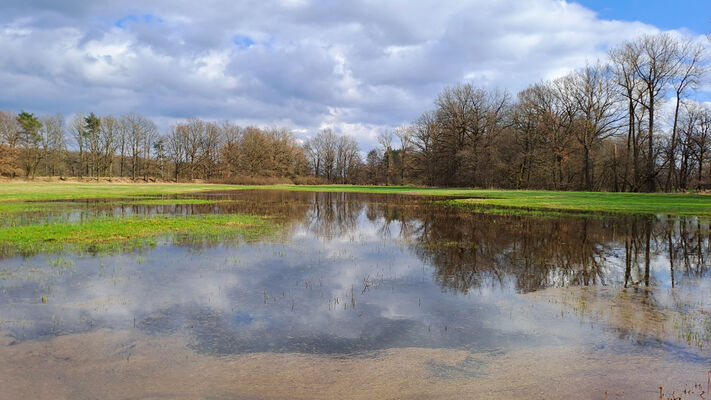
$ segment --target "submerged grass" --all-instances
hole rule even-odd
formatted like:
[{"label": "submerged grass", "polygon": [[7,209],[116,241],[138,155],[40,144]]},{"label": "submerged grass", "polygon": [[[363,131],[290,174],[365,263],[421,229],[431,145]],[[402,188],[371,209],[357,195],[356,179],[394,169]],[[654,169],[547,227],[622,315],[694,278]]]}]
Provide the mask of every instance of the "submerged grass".
[{"label": "submerged grass", "polygon": [[98,218],[78,223],[61,223],[29,225],[0,228],[0,245],[4,248],[6,253],[32,254],[40,252],[55,252],[69,249],[79,251],[100,252],[155,244],[157,238],[171,235],[178,240],[188,240],[223,239],[241,237],[252,240],[274,231],[276,223],[264,217],[237,214],[223,215],[214,215],[210,214],[182,217],[160,216],[144,217]]},{"label": "submerged grass", "polygon": [[121,201],[116,204],[123,205],[195,205],[210,204],[214,204],[227,201],[222,200],[194,199],[188,199],[174,198],[170,199],[153,199]]},{"label": "submerged grass", "polygon": [[662,342],[669,340],[675,340],[702,350],[707,349],[711,343],[711,315],[708,310],[708,301],[692,301],[693,297],[687,294],[683,303],[666,303],[662,301],[648,301],[656,295],[655,289],[643,288],[630,289],[607,287],[568,287],[566,288],[554,288],[524,295],[530,299],[543,300],[561,306],[564,310],[560,317],[565,317],[567,311],[578,317],[589,317],[595,320],[604,322],[626,336],[643,340],[653,339]]},{"label": "submerged grass", "polygon": [[45,212],[50,210],[66,208],[76,204],[68,202],[0,202],[0,216],[3,214],[11,214],[37,212]]},{"label": "submerged grass", "polygon": [[463,210],[468,212],[482,214],[502,216],[515,216],[524,217],[547,218],[575,217],[596,218],[603,218],[607,213],[598,211],[594,212],[588,212],[566,211],[542,209],[535,209],[520,207],[503,207],[477,203],[466,201],[469,199],[455,199],[451,200],[436,201],[435,203]]},{"label": "submerged grass", "polygon": [[580,213],[655,214],[711,216],[711,196],[700,194],[570,192],[535,190],[506,190],[447,188],[423,188],[412,186],[298,185],[276,185],[260,186],[248,185],[186,184],[109,184],[89,183],[53,184],[11,183],[0,186],[0,210],[4,207],[17,207],[6,204],[12,202],[97,198],[123,198],[140,196],[173,194],[214,190],[235,190],[260,189],[325,192],[349,192],[395,194],[409,194],[458,197],[451,205],[487,212],[483,206],[489,207],[489,213],[503,213],[503,209],[525,209],[527,213],[533,212],[552,211]]}]

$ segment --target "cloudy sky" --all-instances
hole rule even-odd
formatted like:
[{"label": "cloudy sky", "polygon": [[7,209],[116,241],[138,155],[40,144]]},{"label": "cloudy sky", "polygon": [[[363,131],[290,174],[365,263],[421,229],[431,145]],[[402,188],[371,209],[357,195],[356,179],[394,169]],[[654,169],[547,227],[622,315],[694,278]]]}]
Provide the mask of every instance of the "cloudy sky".
[{"label": "cloudy sky", "polygon": [[151,117],[163,130],[177,120],[193,116],[256,125],[282,125],[292,128],[302,139],[325,127],[357,136],[364,148],[373,144],[377,132],[411,121],[431,106],[434,97],[443,87],[466,80],[488,87],[496,86],[514,92],[530,83],[559,76],[590,61],[604,58],[607,48],[642,33],[672,30],[695,36],[711,31],[711,6],[708,0],[651,1],[647,0],[583,0],[576,2],[549,0],[373,0],[189,1],[167,0],[118,1],[96,0],[2,0],[0,7],[0,109],[26,110],[40,114],[59,112],[66,114],[92,111],[102,115],[136,111]]}]

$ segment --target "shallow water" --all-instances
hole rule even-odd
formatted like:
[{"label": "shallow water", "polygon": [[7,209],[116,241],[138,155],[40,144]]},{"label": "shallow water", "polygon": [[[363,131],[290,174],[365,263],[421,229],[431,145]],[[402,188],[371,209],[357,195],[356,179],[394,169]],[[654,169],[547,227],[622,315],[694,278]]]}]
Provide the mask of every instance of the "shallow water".
[{"label": "shallow water", "polygon": [[707,373],[711,368],[711,289],[709,221],[695,218],[638,217],[542,218],[473,214],[438,204],[430,197],[390,195],[264,191],[236,191],[185,196],[217,200],[214,204],[140,205],[111,201],[84,201],[46,213],[30,213],[16,218],[16,224],[63,220],[80,221],[86,217],[159,214],[244,213],[273,216],[282,226],[280,233],[255,242],[159,241],[158,246],[112,254],[41,254],[24,257],[8,254],[0,262],[0,399],[27,395],[43,398],[658,398],[661,385],[665,394],[696,398],[707,389]]}]

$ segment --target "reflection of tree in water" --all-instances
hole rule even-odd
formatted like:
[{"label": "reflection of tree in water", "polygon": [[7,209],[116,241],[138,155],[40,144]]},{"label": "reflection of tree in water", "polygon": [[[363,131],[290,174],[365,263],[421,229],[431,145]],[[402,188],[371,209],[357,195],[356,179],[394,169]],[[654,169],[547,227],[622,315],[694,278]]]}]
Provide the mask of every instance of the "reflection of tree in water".
[{"label": "reflection of tree in water", "polygon": [[488,284],[506,285],[512,280],[517,290],[526,292],[545,287],[567,285],[590,285],[606,283],[606,255],[608,251],[607,241],[601,239],[607,230],[599,221],[580,219],[545,220],[519,217],[496,217],[479,214],[454,213],[425,221],[416,251],[419,256],[437,267],[436,278],[444,288],[462,292]]},{"label": "reflection of tree in water", "polygon": [[[709,224],[707,220],[685,217],[667,219],[647,217],[583,218],[536,218],[516,216],[496,216],[466,212],[432,203],[432,199],[413,196],[368,194],[265,191],[226,192],[224,199],[234,202],[202,205],[171,206],[177,214],[218,213],[247,213],[261,215],[277,215],[289,222],[304,226],[319,238],[328,240],[340,237],[358,238],[359,218],[365,217],[375,226],[379,235],[390,239],[394,233],[399,240],[408,243],[420,259],[436,267],[435,278],[443,288],[465,293],[472,289],[488,285],[513,285],[518,291],[527,292],[553,286],[583,286],[617,284],[624,287],[654,285],[651,269],[655,259],[668,261],[672,286],[681,278],[700,276],[709,272]],[[132,212],[155,212],[155,208],[134,206]]]},{"label": "reflection of tree in water", "polygon": [[711,242],[711,236],[709,228],[709,221],[696,218],[686,218],[672,221],[666,227],[665,235],[667,252],[670,265],[671,285],[675,286],[677,275],[679,273],[686,277],[700,277],[708,271],[709,263],[709,245]]},{"label": "reflection of tree in water", "polygon": [[364,202],[347,193],[312,193],[313,203],[306,214],[305,223],[309,230],[320,238],[327,239],[344,236],[352,234],[356,231],[358,218],[363,211],[364,206]]},{"label": "reflection of tree in water", "polygon": [[436,268],[435,279],[443,288],[465,293],[472,289],[488,285],[514,285],[517,291],[528,292],[554,286],[589,286],[596,285],[647,286],[654,284],[651,269],[655,257],[667,260],[674,285],[681,276],[699,276],[708,272],[709,236],[709,222],[693,218],[660,219],[648,217],[582,218],[537,218],[514,216],[495,216],[465,212],[435,204],[422,197],[355,194],[351,193],[309,193],[300,195],[300,204],[308,205],[305,214],[306,227],[319,237],[328,239],[357,234],[359,216],[364,215],[385,239],[397,233],[399,239],[410,244],[417,256]]},{"label": "reflection of tree in water", "polygon": [[[704,226],[696,219],[684,218],[658,221],[649,217],[537,219],[533,218],[454,214],[425,219],[416,251],[421,258],[437,267],[436,278],[443,287],[464,293],[489,282],[503,284],[512,279],[517,290],[525,292],[556,286],[583,286],[617,284],[632,286],[652,284],[651,264],[656,255],[669,257],[672,276],[682,265],[683,275],[708,273],[709,234],[707,222]],[[624,282],[617,282],[618,265],[624,260]]]},{"label": "reflection of tree in water", "polygon": [[311,193],[313,202],[306,213],[305,224],[311,232],[320,238],[327,239],[357,235],[359,218],[364,215],[377,229],[378,234],[385,239],[391,237],[391,225],[393,221],[399,222],[401,239],[409,239],[413,236],[409,232],[413,224],[417,225],[417,220],[407,210],[423,206],[423,199],[412,196],[395,196],[372,194],[334,193]]}]

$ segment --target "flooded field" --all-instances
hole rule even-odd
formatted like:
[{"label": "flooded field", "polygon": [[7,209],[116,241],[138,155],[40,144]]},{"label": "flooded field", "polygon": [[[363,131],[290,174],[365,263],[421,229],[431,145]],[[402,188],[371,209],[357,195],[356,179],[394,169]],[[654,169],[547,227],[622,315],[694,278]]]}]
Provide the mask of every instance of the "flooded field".
[{"label": "flooded field", "polygon": [[278,228],[247,237],[162,237],[143,246],[110,250],[18,251],[5,247],[0,260],[0,398],[132,399],[139,398],[281,399],[386,398],[640,399],[711,398],[711,277],[709,220],[692,217],[578,216],[537,217],[478,214],[438,204],[434,198],[403,195],[269,191],[236,191],[184,195],[183,201],[115,200],[64,202],[7,215],[2,227],[145,215],[247,214],[265,217]]}]

